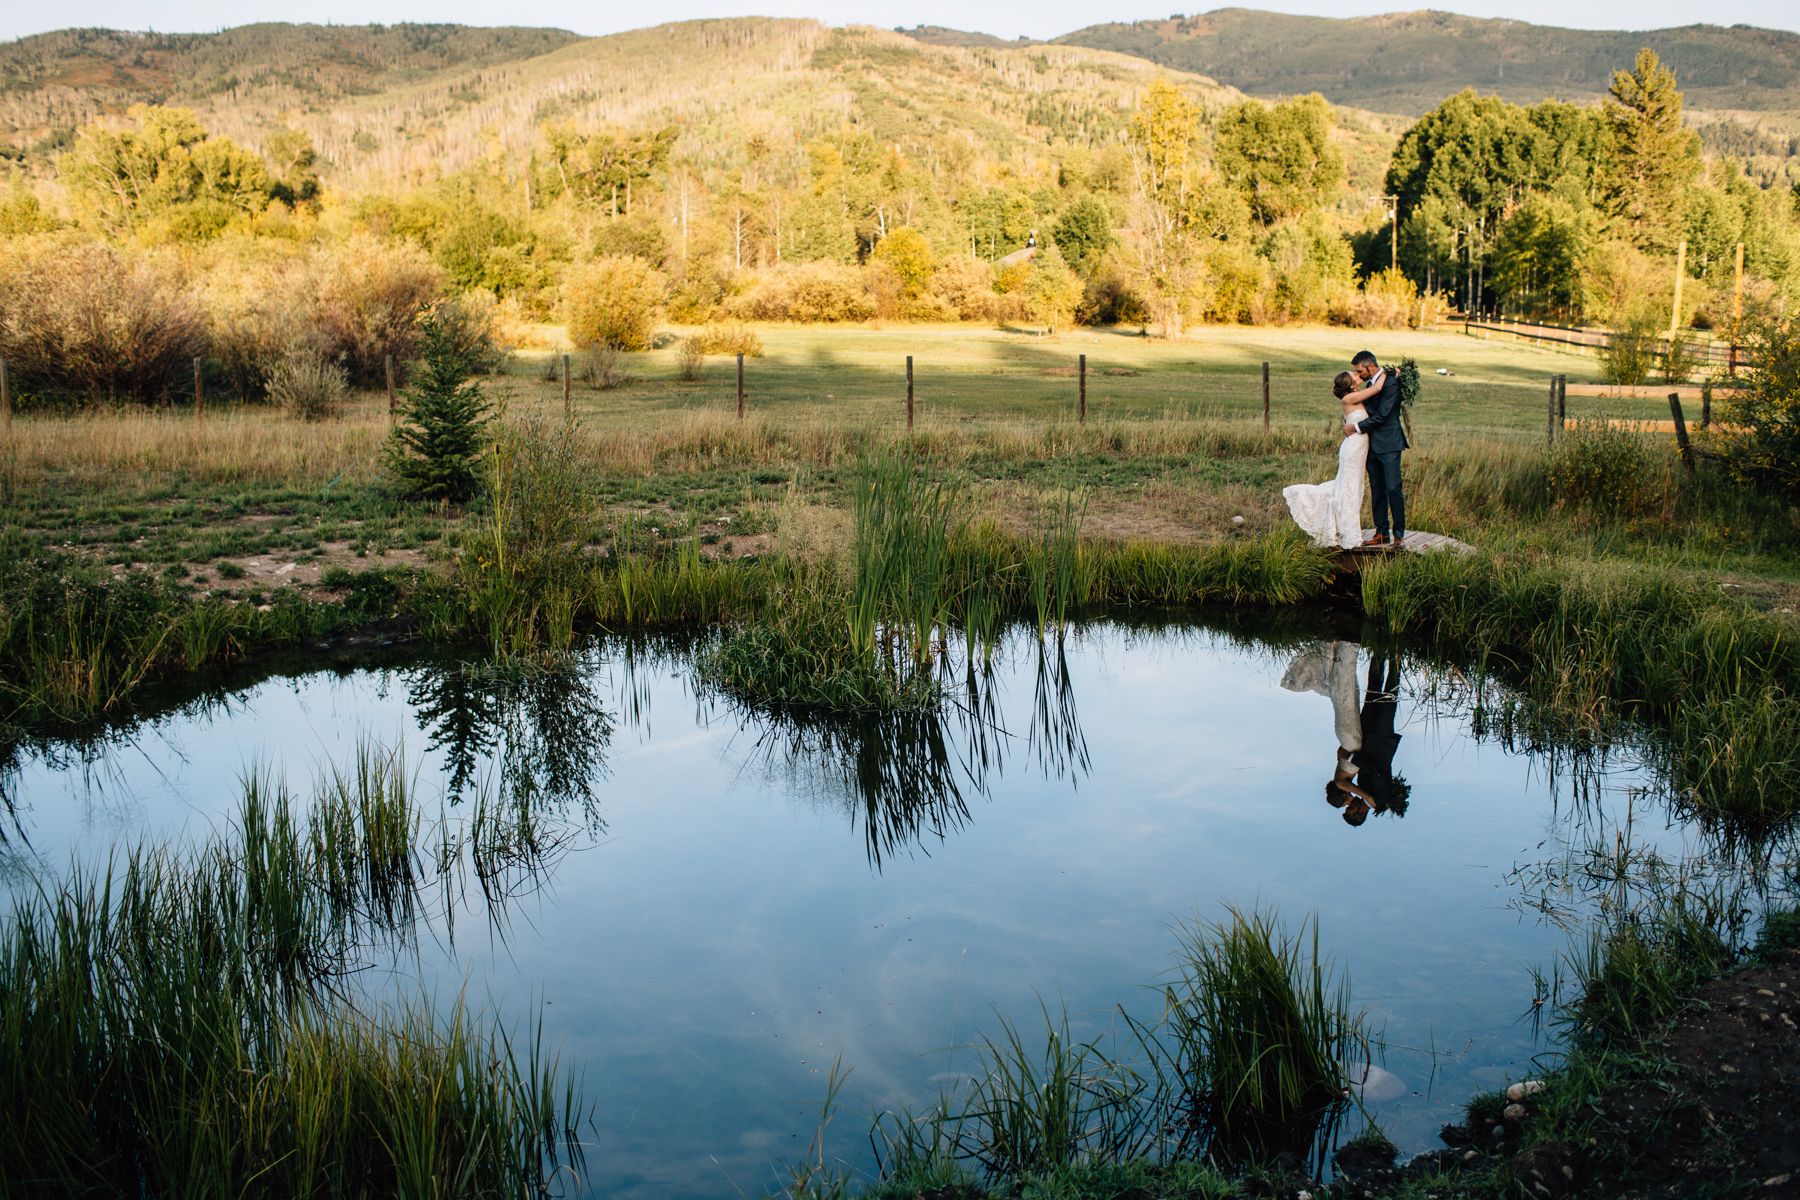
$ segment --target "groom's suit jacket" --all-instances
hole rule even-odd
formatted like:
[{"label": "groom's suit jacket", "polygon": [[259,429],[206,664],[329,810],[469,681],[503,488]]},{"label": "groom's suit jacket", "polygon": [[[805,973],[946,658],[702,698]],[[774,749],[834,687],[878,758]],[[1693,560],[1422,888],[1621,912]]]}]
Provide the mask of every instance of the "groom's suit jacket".
[{"label": "groom's suit jacket", "polygon": [[1394,453],[1406,449],[1408,445],[1400,418],[1401,392],[1399,379],[1396,371],[1386,370],[1383,377],[1384,381],[1382,389],[1372,404],[1366,406],[1370,415],[1358,424],[1358,431],[1369,436],[1369,453],[1374,454]]}]

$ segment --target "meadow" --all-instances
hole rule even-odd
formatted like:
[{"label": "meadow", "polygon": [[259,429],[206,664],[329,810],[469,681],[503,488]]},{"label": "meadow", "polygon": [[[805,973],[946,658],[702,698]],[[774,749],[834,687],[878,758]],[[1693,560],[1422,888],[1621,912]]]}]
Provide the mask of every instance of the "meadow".
[{"label": "meadow", "polygon": [[[519,351],[479,383],[499,411],[484,493],[466,505],[408,499],[387,474],[388,397],[363,391],[337,417],[310,421],[261,405],[94,408],[15,413],[0,454],[6,724],[9,738],[87,727],[130,713],[139,684],[360,634],[423,637],[512,669],[549,667],[586,631],[682,627],[724,630],[695,663],[699,684],[769,711],[911,713],[937,703],[929,665],[959,631],[971,665],[1006,620],[1034,620],[1040,637],[1107,608],[1287,607],[1318,601],[1360,611],[1370,636],[1402,635],[1470,683],[1504,737],[1579,753],[1623,737],[1643,746],[1697,826],[1760,852],[1788,826],[1800,788],[1800,706],[1791,698],[1800,589],[1800,512],[1730,481],[1710,458],[1685,472],[1668,436],[1581,427],[1545,442],[1549,377],[1596,380],[1594,358],[1448,330],[1377,334],[1330,328],[1206,328],[1174,343],[1119,328],[1046,335],[1020,329],[762,327],[762,354],[745,359],[746,418],[738,422],[734,358],[682,359],[682,330],[661,334],[657,350],[611,358],[609,387],[579,354],[565,412],[560,350]],[[1143,1042],[1156,1086],[1052,1035],[1072,1055],[1035,1064],[1035,1035],[1009,1027],[985,1046],[984,1079],[963,1111],[921,1114],[888,1142],[897,1178],[947,1184],[971,1155],[995,1178],[1023,1178],[1105,1143],[1098,1159],[1133,1157],[1172,1106],[1208,1105],[1198,1068],[1244,1074],[1222,1058],[1231,1004],[1303,1003],[1293,1022],[1326,1040],[1350,1037],[1347,1001],[1330,997],[1317,957],[1252,913],[1208,930],[1189,947],[1191,1038]],[[1405,557],[1355,575],[1291,530],[1279,489],[1332,474],[1338,444],[1330,377],[1365,346],[1388,361],[1416,358],[1424,376],[1407,476],[1412,528],[1452,534],[1477,552]],[[363,1121],[387,1101],[361,1101],[495,1049],[414,1015],[366,1026],[324,997],[320,1028],[356,1030],[354,1048],[320,1042],[319,1057],[366,1064],[334,1120]],[[497,1191],[529,1190],[536,1135],[554,1116],[546,1074],[535,1066],[470,1093],[510,1149]],[[1319,1118],[1336,1042],[1293,1066],[1246,1115],[1211,1112],[1212,1139]],[[1654,418],[1668,411],[1657,398],[1570,396],[1572,419]],[[77,880],[19,921],[103,924]],[[1614,1003],[1596,981],[1634,944],[1599,942],[1601,959],[1578,971],[1590,1003]],[[824,1159],[797,1165],[790,1195],[842,1194]],[[1695,978],[1689,961],[1651,964],[1659,1004]],[[36,988],[58,964],[14,950],[14,975]],[[434,1057],[416,1070],[388,1048],[410,1038]],[[1077,355],[1088,355],[1087,422],[1077,422]],[[60,998],[74,1020],[132,1020],[122,1001],[97,1017]],[[1065,1101],[1099,1140],[1066,1139]],[[906,356],[913,356],[914,425],[906,432]],[[1270,429],[1262,424],[1262,363],[1269,363]],[[197,868],[170,865],[174,889]]]}]

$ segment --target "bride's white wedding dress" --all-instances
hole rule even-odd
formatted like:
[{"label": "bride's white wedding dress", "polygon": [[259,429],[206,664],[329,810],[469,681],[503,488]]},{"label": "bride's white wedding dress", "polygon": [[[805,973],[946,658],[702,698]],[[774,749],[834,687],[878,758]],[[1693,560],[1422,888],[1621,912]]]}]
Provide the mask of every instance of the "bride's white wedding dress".
[{"label": "bride's white wedding dress", "polygon": [[[1357,433],[1341,439],[1338,470],[1334,480],[1318,484],[1296,484],[1284,489],[1283,496],[1297,525],[1312,537],[1316,545],[1352,549],[1363,541],[1360,521],[1369,443],[1368,434]],[[1361,422],[1368,414],[1360,406],[1346,414],[1346,421]]]}]

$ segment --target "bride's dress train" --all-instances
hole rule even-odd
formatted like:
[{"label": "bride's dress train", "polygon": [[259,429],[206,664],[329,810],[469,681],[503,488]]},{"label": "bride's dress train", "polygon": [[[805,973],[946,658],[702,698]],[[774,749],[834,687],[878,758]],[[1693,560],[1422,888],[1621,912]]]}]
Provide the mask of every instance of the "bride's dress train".
[{"label": "bride's dress train", "polygon": [[[1351,550],[1362,542],[1361,513],[1369,439],[1367,435],[1358,433],[1344,438],[1340,447],[1338,472],[1334,480],[1318,484],[1296,484],[1284,489],[1283,496],[1297,525],[1319,545]],[[1367,413],[1354,408],[1348,418],[1360,421]]]}]

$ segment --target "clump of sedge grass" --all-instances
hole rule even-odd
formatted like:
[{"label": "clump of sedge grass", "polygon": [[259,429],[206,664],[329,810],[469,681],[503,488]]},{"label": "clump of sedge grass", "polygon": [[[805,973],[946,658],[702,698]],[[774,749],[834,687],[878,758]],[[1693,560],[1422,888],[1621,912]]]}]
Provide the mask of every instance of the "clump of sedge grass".
[{"label": "clump of sedge grass", "polygon": [[1344,1061],[1367,1057],[1368,1040],[1362,1016],[1350,1013],[1350,981],[1320,957],[1317,921],[1304,921],[1291,936],[1275,914],[1227,906],[1228,919],[1217,922],[1198,921],[1179,927],[1178,980],[1165,988],[1164,1026],[1171,1064],[1188,1127],[1203,1138],[1214,1159],[1262,1161],[1285,1151],[1305,1154],[1322,1122],[1344,1105]]},{"label": "clump of sedge grass", "polygon": [[76,867],[68,877],[16,902],[0,935],[0,1158],[7,1190],[34,1195],[199,1195],[479,1195],[537,1197],[562,1150],[579,1163],[573,1128],[582,1111],[570,1084],[558,1096],[556,1063],[536,1041],[516,1048],[507,1032],[457,1004],[444,1014],[412,1001],[370,1011],[356,1007],[333,983],[350,968],[372,880],[411,850],[395,841],[415,826],[403,797],[384,784],[299,828],[283,791],[251,780],[235,835],[194,849],[139,848],[95,871]]}]

